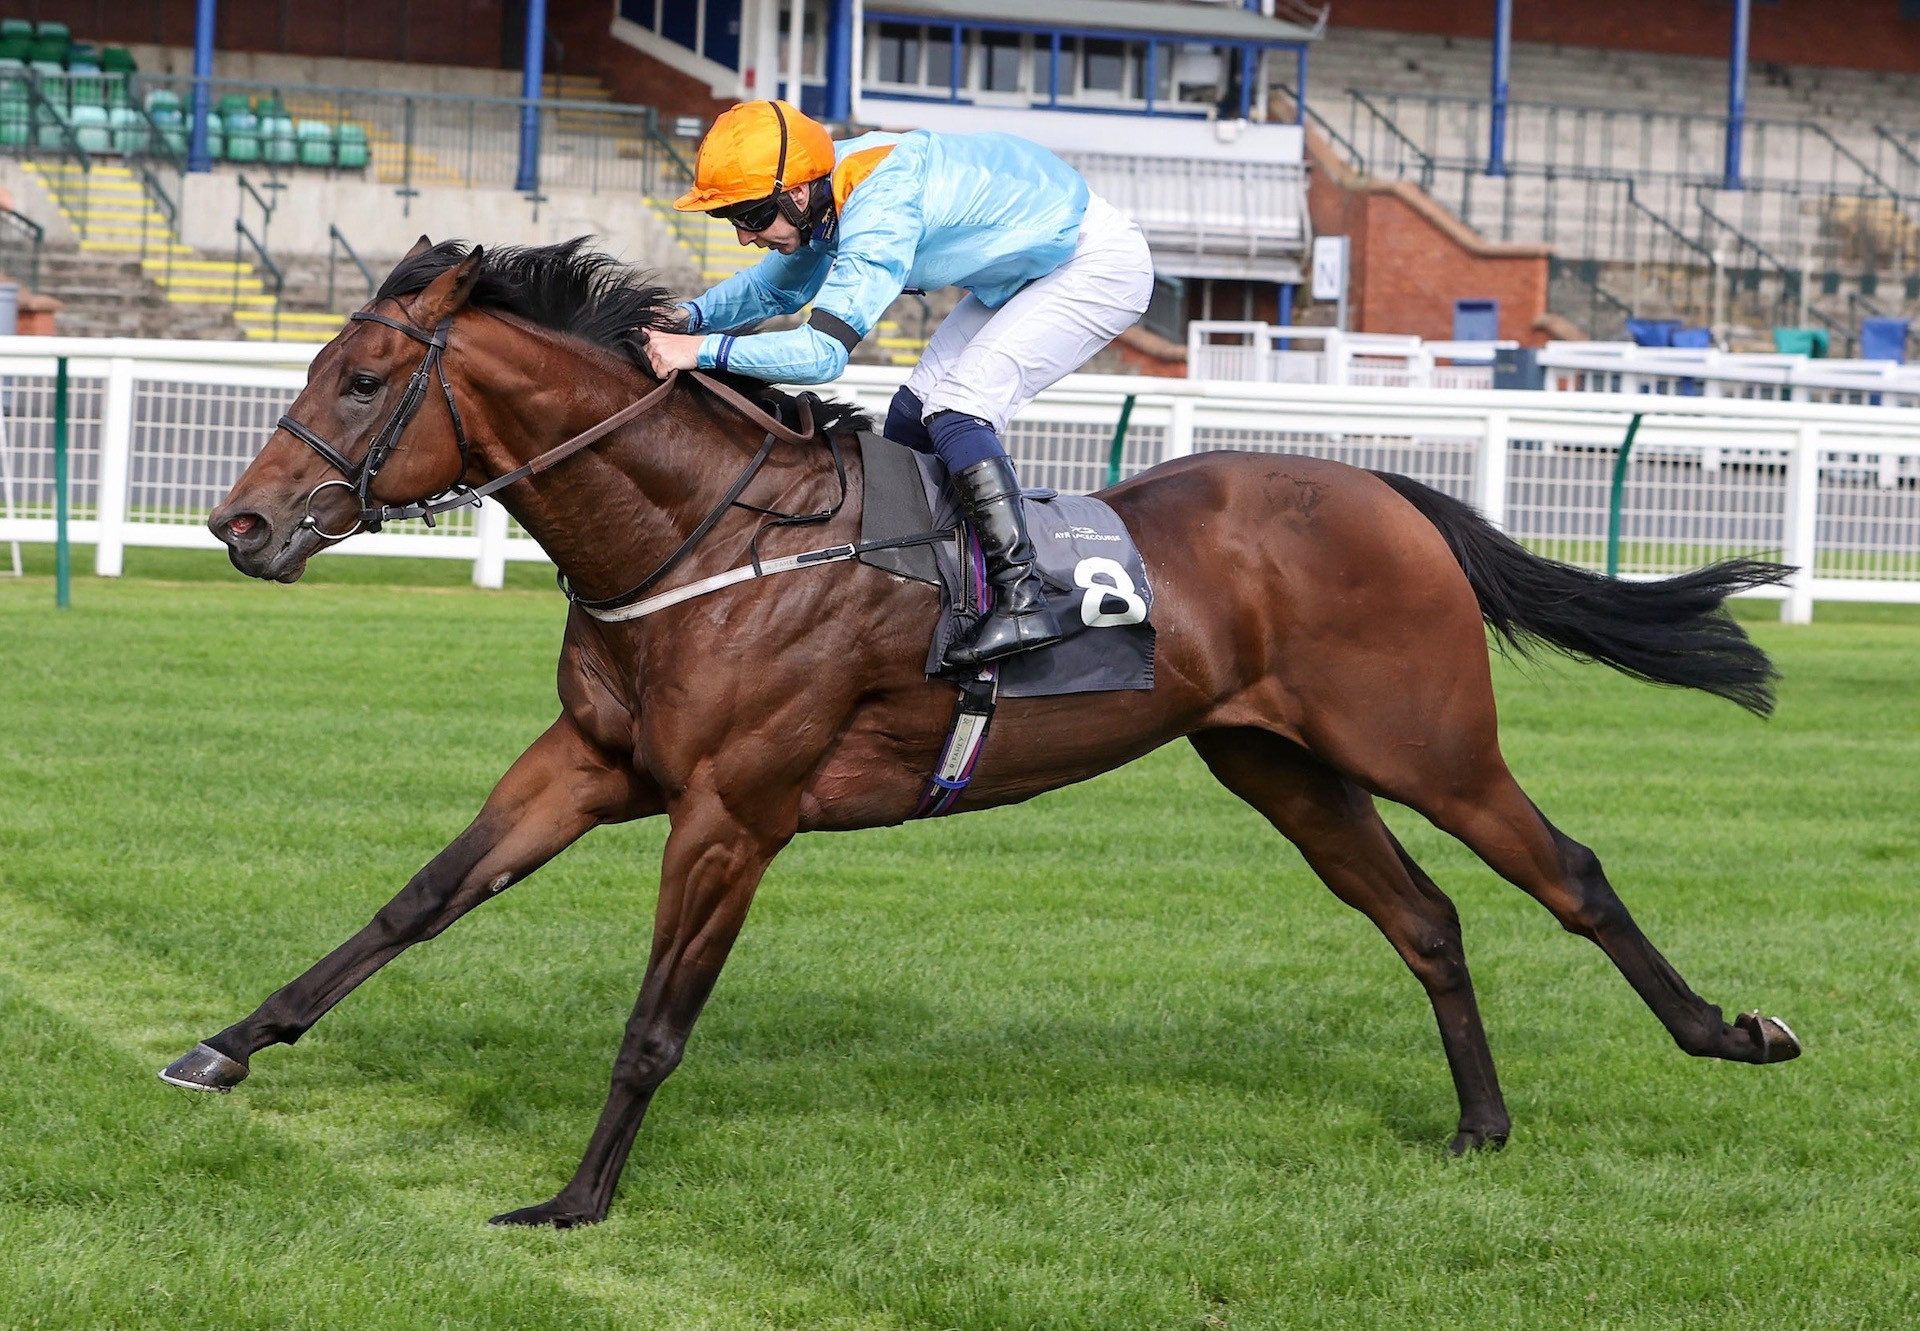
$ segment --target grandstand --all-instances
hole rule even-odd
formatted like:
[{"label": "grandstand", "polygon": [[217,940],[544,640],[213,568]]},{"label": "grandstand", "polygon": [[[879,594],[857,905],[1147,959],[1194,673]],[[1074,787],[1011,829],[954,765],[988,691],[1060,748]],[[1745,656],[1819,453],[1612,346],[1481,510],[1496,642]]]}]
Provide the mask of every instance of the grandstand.
[{"label": "grandstand", "polygon": [[[523,55],[505,30],[443,35],[463,7],[416,3],[374,35],[345,31],[283,0],[268,15],[224,13],[213,37],[204,142],[194,143],[194,33],[181,14],[39,4],[0,22],[0,184],[15,201],[0,230],[55,297],[70,332],[310,337],[326,330],[418,233],[539,242],[588,230],[678,288],[710,284],[748,259],[725,228],[669,211],[703,124],[732,98],[780,92],[841,123],[891,128],[1008,129],[1050,144],[1147,227],[1160,283],[1149,320],[1164,364],[1176,364],[1191,319],[1328,323],[1334,309],[1307,299],[1307,257],[1316,233],[1353,236],[1354,330],[1451,337],[1454,300],[1474,298],[1495,311],[1500,338],[1537,343],[1552,334],[1620,335],[1634,318],[1710,327],[1721,341],[1770,349],[1775,328],[1811,328],[1838,351],[1857,350],[1863,322],[1920,311],[1920,84],[1907,68],[1895,0],[1866,5],[1850,24],[1803,0],[1760,6],[1745,102],[1742,177],[1726,180],[1728,5],[1659,22],[1651,0],[1616,5],[1605,21],[1522,5],[1507,78],[1504,150],[1490,172],[1492,18],[1382,0],[1269,0],[1263,5],[1062,0],[1039,17],[1006,0],[797,0],[737,0],[624,0],[613,8],[553,2],[539,100],[526,104]],[[911,361],[943,307],[907,297],[862,355]],[[537,148],[529,166],[521,121],[530,108]]]}]

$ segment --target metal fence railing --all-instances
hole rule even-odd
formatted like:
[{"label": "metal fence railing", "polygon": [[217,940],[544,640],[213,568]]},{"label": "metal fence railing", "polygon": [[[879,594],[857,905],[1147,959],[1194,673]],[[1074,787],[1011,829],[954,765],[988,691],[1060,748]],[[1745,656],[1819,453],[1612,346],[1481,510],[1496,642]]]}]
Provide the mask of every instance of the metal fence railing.
[{"label": "metal fence railing", "polygon": [[[1619,567],[1630,576],[1671,573],[1729,554],[1778,556],[1804,570],[1782,591],[1787,618],[1807,619],[1817,599],[1920,601],[1920,412],[1790,401],[1671,397],[1612,392],[1528,393],[1319,384],[1226,384],[1077,374],[1039,395],[1010,426],[1008,446],[1030,483],[1083,492],[1107,483],[1120,404],[1135,399],[1117,470],[1124,477],[1171,458],[1222,448],[1304,453],[1405,473],[1471,502],[1521,541],[1579,564],[1605,566],[1613,477],[1629,420],[1645,418],[1624,471]],[[70,358],[72,540],[94,544],[97,571],[118,574],[128,544],[218,548],[203,524],[302,387],[313,346],[22,338],[0,343],[0,442],[12,519],[0,518],[0,540],[52,541],[57,523],[53,433],[55,356]],[[390,529],[346,543],[345,552],[439,556],[472,561],[480,585],[500,585],[505,561],[545,558],[495,504],[449,514],[435,531]],[[843,395],[882,413],[906,371],[859,365],[836,385]]]},{"label": "metal fence railing", "polygon": [[[627,191],[656,195],[683,190],[697,142],[678,133],[678,121],[663,124],[655,108],[593,101],[539,100],[215,80],[209,86],[210,104],[253,107],[261,170],[276,173],[326,173],[376,181],[403,190],[439,185],[503,189],[519,187],[522,112],[533,108],[539,133],[537,188],[594,192]],[[185,103],[191,95],[191,79],[139,76],[133,90],[139,99],[164,90]],[[364,142],[364,154],[341,151],[347,142]]]}]

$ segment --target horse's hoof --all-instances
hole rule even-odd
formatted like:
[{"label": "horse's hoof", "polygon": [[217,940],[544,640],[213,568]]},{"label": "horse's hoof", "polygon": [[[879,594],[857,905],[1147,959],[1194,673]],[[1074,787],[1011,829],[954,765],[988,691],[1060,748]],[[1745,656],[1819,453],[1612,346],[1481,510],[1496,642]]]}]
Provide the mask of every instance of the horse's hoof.
[{"label": "horse's hoof", "polygon": [[604,1214],[594,1214],[563,1206],[556,1200],[515,1210],[492,1217],[488,1223],[497,1226],[524,1226],[549,1227],[562,1230],[597,1223],[604,1218]]},{"label": "horse's hoof", "polygon": [[1758,1051],[1757,1063],[1764,1064],[1783,1062],[1798,1057],[1802,1051],[1798,1038],[1783,1020],[1762,1015],[1757,1010],[1741,1014],[1736,1020],[1735,1026],[1749,1035]]},{"label": "horse's hoof", "polygon": [[1463,1126],[1452,1139],[1448,1147],[1449,1154],[1458,1157],[1472,1152],[1500,1150],[1507,1144],[1509,1129],[1469,1128]]},{"label": "horse's hoof", "polygon": [[158,1073],[160,1079],[171,1085],[193,1090],[227,1093],[249,1074],[248,1066],[221,1053],[202,1042]]}]

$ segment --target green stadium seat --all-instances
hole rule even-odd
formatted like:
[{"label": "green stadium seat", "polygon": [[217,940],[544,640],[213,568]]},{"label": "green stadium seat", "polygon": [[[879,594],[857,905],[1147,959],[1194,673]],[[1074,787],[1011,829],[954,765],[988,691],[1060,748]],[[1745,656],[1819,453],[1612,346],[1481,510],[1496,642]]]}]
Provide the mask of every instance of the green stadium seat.
[{"label": "green stadium seat", "polygon": [[51,41],[36,38],[30,49],[31,59],[36,62],[46,62],[64,70],[68,44],[65,40]]},{"label": "green stadium seat", "polygon": [[258,119],[250,112],[245,109],[223,115],[225,134],[226,160],[238,163],[253,163],[261,160],[261,144]]},{"label": "green stadium seat", "polygon": [[27,70],[24,62],[16,58],[0,56],[0,97],[11,93],[23,99],[27,98]]},{"label": "green stadium seat", "polygon": [[293,121],[285,116],[260,117],[260,130],[262,138],[263,161],[278,165],[290,165],[299,161],[299,150]]},{"label": "green stadium seat", "polygon": [[255,100],[252,108],[257,117],[262,121],[287,117],[288,113],[283,103],[275,96],[264,96]]},{"label": "green stadium seat", "polygon": [[28,145],[32,136],[32,126],[28,103],[24,101],[0,97],[0,146],[11,147],[23,147]]},{"label": "green stadium seat", "polygon": [[70,105],[77,106],[84,105],[103,106],[107,104],[105,80],[98,66],[84,65],[73,65],[70,70],[67,82],[67,94]]},{"label": "green stadium seat", "polygon": [[169,108],[177,112],[181,106],[180,95],[169,89],[157,88],[149,91],[145,99],[145,110],[150,113]]},{"label": "green stadium seat", "polygon": [[31,57],[31,43],[30,39],[14,38],[0,38],[0,58],[11,59],[23,64]]},{"label": "green stadium seat", "polygon": [[102,85],[105,104],[111,107],[126,107],[131,105],[130,76],[124,73],[108,71],[102,74]]},{"label": "green stadium seat", "polygon": [[106,108],[98,105],[81,105],[73,108],[69,118],[74,131],[75,138],[83,149],[91,153],[102,153],[113,151],[108,125],[108,114]]},{"label": "green stadium seat", "polygon": [[102,51],[101,66],[107,73],[122,74],[131,74],[137,72],[138,66],[130,51],[126,47],[108,46]]},{"label": "green stadium seat", "polygon": [[70,44],[67,51],[67,63],[69,68],[79,65],[90,65],[98,68],[101,63],[101,54],[99,46],[91,42],[75,41]]},{"label": "green stadium seat", "polygon": [[44,113],[35,116],[36,128],[34,137],[36,146],[42,149],[54,150],[58,151],[67,148],[70,142],[60,122]]},{"label": "green stadium seat", "polygon": [[336,163],[342,170],[362,170],[368,165],[370,157],[365,127],[357,123],[347,122],[340,125],[337,131]]},{"label": "green stadium seat", "polygon": [[135,108],[124,106],[117,106],[108,110],[108,120],[114,150],[130,157],[148,151],[151,141],[151,129],[144,115]]},{"label": "green stadium seat", "polygon": [[0,19],[0,40],[31,39],[33,32],[33,25],[31,21],[19,18]]},{"label": "green stadium seat", "polygon": [[209,111],[207,117],[208,153],[216,159],[225,158],[225,126],[224,117],[213,111]]},{"label": "green stadium seat", "polygon": [[326,122],[304,119],[297,122],[296,131],[300,163],[307,166],[330,167],[334,164],[333,132]]},{"label": "green stadium seat", "polygon": [[153,128],[153,141],[175,155],[184,155],[187,150],[188,132],[184,117],[179,107],[162,105],[148,110],[147,117]]},{"label": "green stadium seat", "polygon": [[49,20],[43,20],[34,25],[34,34],[37,39],[45,41],[58,40],[64,47],[71,39],[70,27],[64,22]]},{"label": "green stadium seat", "polygon": [[221,115],[226,116],[238,113],[251,113],[251,107],[247,95],[238,93],[230,93],[219,96],[215,108]]}]

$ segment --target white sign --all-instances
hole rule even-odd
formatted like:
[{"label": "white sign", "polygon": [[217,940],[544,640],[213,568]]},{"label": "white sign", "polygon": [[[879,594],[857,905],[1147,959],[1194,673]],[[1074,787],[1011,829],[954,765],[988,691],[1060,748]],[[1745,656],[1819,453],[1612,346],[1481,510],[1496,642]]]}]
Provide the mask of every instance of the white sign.
[{"label": "white sign", "polygon": [[1344,236],[1318,236],[1313,239],[1311,294],[1314,300],[1341,300],[1346,293],[1348,266],[1348,238]]}]

